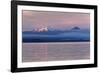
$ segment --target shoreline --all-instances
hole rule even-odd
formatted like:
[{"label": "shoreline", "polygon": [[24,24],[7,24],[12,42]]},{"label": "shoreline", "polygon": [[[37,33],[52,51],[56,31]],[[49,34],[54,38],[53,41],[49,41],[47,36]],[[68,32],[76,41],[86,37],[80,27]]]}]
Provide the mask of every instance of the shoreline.
[{"label": "shoreline", "polygon": [[24,42],[21,44],[74,44],[72,43],[77,44],[82,44],[80,43],[84,44],[82,43],[86,44],[84,43],[90,43],[90,41],[85,41],[83,42],[35,42],[37,43],[33,42],[29,43],[30,42]]}]

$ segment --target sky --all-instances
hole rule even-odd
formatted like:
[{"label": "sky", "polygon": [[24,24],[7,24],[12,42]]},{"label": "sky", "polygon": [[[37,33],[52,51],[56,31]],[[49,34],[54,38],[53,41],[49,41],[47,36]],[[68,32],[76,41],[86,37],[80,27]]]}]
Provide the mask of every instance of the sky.
[{"label": "sky", "polygon": [[49,27],[47,28],[54,30],[52,29],[63,30],[68,30],[72,28],[77,26],[78,27],[82,29],[89,29],[90,25],[90,15],[89,13],[85,13],[71,12],[62,12],[48,11],[42,11],[28,10],[22,10],[22,31],[32,31],[34,29],[42,28],[47,27]]}]

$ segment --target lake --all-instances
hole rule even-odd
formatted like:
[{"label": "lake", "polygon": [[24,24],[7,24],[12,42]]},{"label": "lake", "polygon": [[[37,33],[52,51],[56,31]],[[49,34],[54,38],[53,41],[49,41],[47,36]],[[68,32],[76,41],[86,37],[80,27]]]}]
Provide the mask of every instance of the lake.
[{"label": "lake", "polygon": [[53,61],[68,60],[79,60],[86,59],[90,59],[90,42],[66,42],[62,43],[23,43],[22,46],[22,62],[36,62],[49,61]]}]

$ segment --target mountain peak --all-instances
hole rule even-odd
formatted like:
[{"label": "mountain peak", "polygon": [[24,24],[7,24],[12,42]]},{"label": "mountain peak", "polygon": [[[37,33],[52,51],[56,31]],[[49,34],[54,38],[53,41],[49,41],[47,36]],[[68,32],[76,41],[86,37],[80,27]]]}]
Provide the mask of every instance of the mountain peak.
[{"label": "mountain peak", "polygon": [[73,31],[79,31],[80,29],[80,28],[76,26],[71,29]]},{"label": "mountain peak", "polygon": [[35,29],[35,31],[40,32],[44,32],[48,31],[48,27],[43,27],[41,28]]},{"label": "mountain peak", "polygon": [[80,28],[76,26],[71,29],[73,30],[80,30]]}]

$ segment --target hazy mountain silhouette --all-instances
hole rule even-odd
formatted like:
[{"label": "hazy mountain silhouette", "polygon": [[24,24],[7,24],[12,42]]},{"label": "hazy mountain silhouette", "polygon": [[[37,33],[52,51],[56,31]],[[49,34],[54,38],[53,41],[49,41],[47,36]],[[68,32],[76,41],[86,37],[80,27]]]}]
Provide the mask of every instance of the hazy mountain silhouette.
[{"label": "hazy mountain silhouette", "polygon": [[82,30],[80,28],[76,26],[77,27],[74,27],[70,30],[77,30],[75,31],[80,30]]},{"label": "hazy mountain silhouette", "polygon": [[78,42],[89,41],[90,39],[90,32],[87,30],[82,29],[76,26],[71,29],[69,30],[53,30],[45,28],[46,29],[42,28],[41,29],[43,30],[39,31],[26,31],[22,32],[23,43],[24,42],[31,42],[29,43],[34,42]]}]

